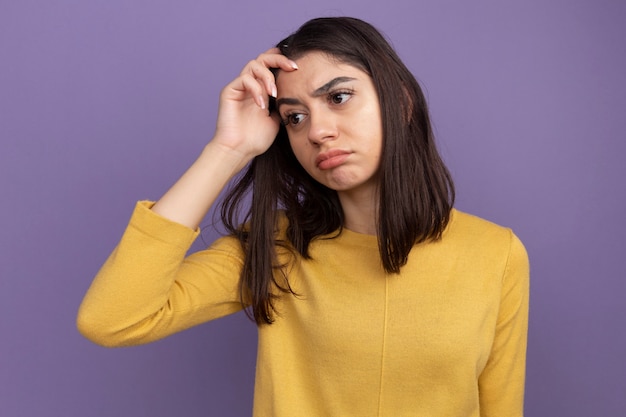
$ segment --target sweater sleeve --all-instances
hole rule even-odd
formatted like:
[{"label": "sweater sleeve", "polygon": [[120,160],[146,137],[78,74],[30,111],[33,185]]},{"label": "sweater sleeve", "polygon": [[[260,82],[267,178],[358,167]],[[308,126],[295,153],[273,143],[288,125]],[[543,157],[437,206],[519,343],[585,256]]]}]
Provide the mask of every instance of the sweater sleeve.
[{"label": "sweater sleeve", "polygon": [[236,312],[242,308],[239,299],[238,283],[242,262],[241,251],[236,240],[228,237],[219,239],[209,248],[186,257],[187,251],[199,232],[159,216],[150,210],[152,203],[140,202],[136,206],[128,226],[119,243],[99,271],[86,294],[79,309],[77,320],[78,329],[85,337],[98,344],[110,347],[143,344],[162,338],[201,323]]},{"label": "sweater sleeve", "polygon": [[488,361],[479,378],[479,384],[481,417],[523,417],[523,410],[528,319],[529,295],[529,265],[527,253],[521,241],[511,232],[511,243],[502,283],[500,305],[492,348]]}]

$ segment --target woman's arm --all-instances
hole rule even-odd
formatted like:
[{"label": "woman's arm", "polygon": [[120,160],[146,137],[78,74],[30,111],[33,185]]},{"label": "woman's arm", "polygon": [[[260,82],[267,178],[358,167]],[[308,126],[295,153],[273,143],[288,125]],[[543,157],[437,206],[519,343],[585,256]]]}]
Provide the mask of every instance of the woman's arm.
[{"label": "woman's arm", "polygon": [[195,325],[239,311],[242,307],[239,299],[238,282],[242,261],[242,254],[235,238],[222,238],[206,249],[185,258],[187,251],[198,232],[160,216],[152,211],[150,202],[139,202],[136,207],[120,242],[100,269],[83,300],[78,313],[77,324],[79,331],[87,338],[95,343],[110,347],[143,344],[162,338]]},{"label": "woman's arm", "polygon": [[522,242],[511,232],[511,245],[502,284],[500,306],[493,345],[489,359],[479,378],[480,412],[481,417],[522,417],[524,396],[529,302],[529,264],[527,254]]},{"label": "woman's arm", "polygon": [[254,157],[266,151],[274,139],[278,129],[278,117],[269,114],[266,105],[269,94],[275,95],[274,77],[269,68],[278,67],[288,72],[296,69],[292,62],[272,49],[247,64],[241,74],[222,90],[215,136],[187,171],[156,204],[142,203],[138,204],[122,239],[100,270],[84,298],[78,313],[77,324],[81,333],[94,342],[108,346],[119,346],[146,343],[183,329],[237,311],[240,307],[237,286],[241,265],[241,252],[234,239],[225,238],[209,249],[185,258],[188,249],[198,233],[198,225],[229,180]]}]

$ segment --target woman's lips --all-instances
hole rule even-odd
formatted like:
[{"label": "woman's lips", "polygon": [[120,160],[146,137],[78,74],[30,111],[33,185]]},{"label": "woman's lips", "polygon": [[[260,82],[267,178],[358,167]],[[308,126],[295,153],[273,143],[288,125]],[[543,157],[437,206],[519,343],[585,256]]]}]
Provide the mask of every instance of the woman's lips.
[{"label": "woman's lips", "polygon": [[343,150],[336,149],[334,150],[330,150],[319,154],[314,162],[319,169],[326,170],[334,168],[344,163],[346,159],[350,156],[351,152]]}]

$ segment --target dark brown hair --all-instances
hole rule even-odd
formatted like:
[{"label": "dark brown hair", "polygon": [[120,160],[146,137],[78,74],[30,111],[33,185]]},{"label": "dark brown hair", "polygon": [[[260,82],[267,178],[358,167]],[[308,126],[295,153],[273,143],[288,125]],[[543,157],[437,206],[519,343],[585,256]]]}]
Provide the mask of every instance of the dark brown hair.
[{"label": "dark brown hair", "polygon": [[[407,260],[409,252],[414,245],[429,239],[439,239],[447,224],[454,200],[454,187],[451,177],[436,148],[424,95],[417,81],[382,35],[371,25],[359,19],[344,17],[312,19],[277,45],[281,53],[294,60],[312,51],[324,52],[338,61],[358,67],[372,78],[380,102],[383,134],[383,146],[380,165],[379,202],[376,222],[379,249],[382,265],[388,273],[398,273]],[[224,200],[221,211],[222,221],[228,231],[240,240],[245,254],[245,259],[240,282],[241,302],[252,306],[248,312],[258,324],[272,323],[275,297],[281,292],[294,293],[289,285],[287,265],[278,263],[277,248],[285,248],[305,258],[310,258],[308,248],[313,238],[341,231],[344,219],[337,193],[312,179],[299,164],[291,150],[285,128],[281,127],[274,142],[265,154],[257,156]],[[278,238],[278,212],[282,208],[288,220],[286,238]],[[251,188],[252,200],[243,218],[239,216]]]}]

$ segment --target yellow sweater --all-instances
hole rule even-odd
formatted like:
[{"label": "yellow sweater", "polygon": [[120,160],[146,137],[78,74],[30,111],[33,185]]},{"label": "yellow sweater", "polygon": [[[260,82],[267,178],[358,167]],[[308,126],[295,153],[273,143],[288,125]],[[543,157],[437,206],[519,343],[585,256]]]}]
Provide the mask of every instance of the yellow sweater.
[{"label": "yellow sweater", "polygon": [[[274,324],[260,327],[254,405],[254,416],[350,416],[497,417],[522,416],[525,368],[529,273],[527,256],[523,245],[510,230],[453,209],[451,221],[440,242],[416,245],[400,275],[387,275],[380,266],[376,237],[344,230],[336,239],[317,239],[310,245],[312,260],[299,260],[290,273],[290,282],[300,296],[283,295],[278,305],[279,314]],[[240,310],[237,286],[243,256],[234,238],[221,238],[210,248],[184,258],[197,232],[163,218],[149,210],[150,203],[139,203],[120,243],[103,266],[84,299],[78,315],[78,327],[85,337],[104,346],[125,346],[150,342],[190,327]]]}]

